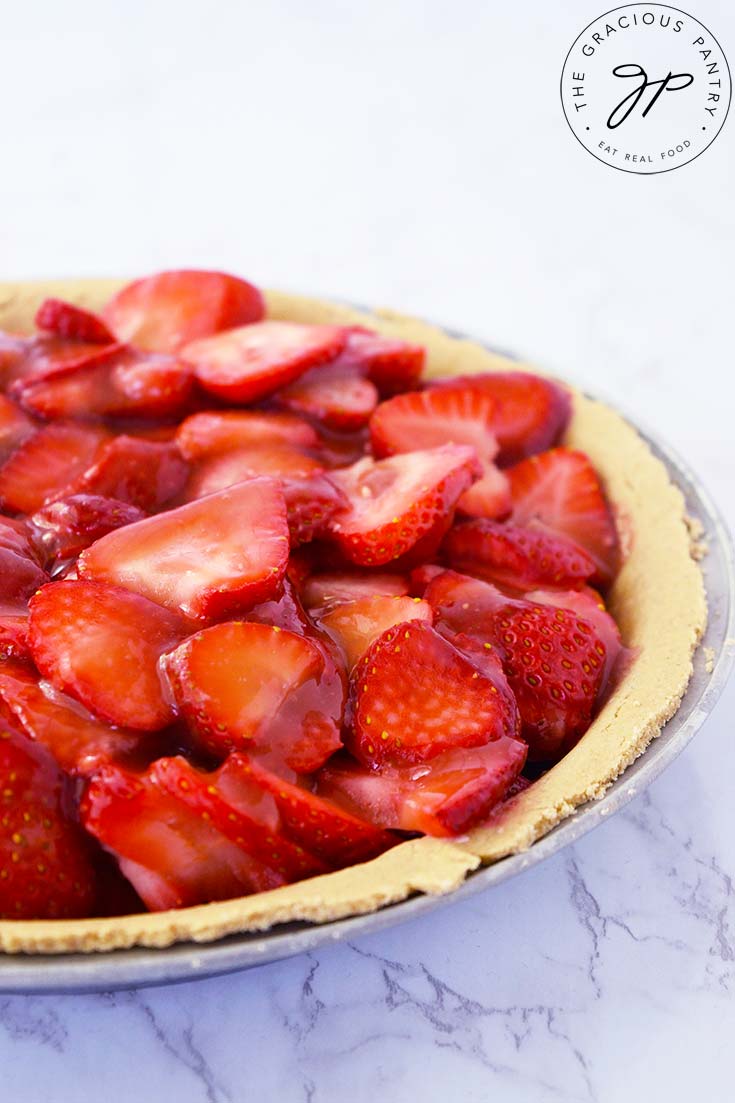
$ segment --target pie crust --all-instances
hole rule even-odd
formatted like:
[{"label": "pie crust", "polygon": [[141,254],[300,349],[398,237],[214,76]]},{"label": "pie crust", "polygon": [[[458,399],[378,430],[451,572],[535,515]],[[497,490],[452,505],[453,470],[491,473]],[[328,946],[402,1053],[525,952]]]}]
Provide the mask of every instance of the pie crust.
[{"label": "pie crust", "polygon": [[[373,911],[416,893],[450,893],[478,866],[526,849],[585,801],[600,798],[611,783],[647,746],[678,707],[692,673],[692,656],[705,628],[707,611],[703,580],[685,515],[683,495],[634,429],[610,408],[575,391],[572,420],[564,442],[586,452],[601,475],[615,509],[626,553],[625,562],[609,594],[609,605],[633,658],[626,674],[579,744],[535,784],[508,803],[494,820],[458,841],[423,838],[403,843],[370,862],[271,891],[224,902],[160,913],[68,921],[0,921],[0,951],[38,953],[109,950],[137,945],[163,947],[182,940],[210,941],[235,932],[262,931],[289,920],[323,922]],[[381,332],[421,343],[428,349],[428,376],[499,370],[520,366],[469,341],[457,339],[428,324],[389,311],[363,312],[338,304],[276,292],[267,292],[267,316],[298,321],[366,325]],[[60,297],[96,310],[123,284],[118,280],[58,280],[0,284],[0,329],[31,333],[36,306],[47,296]]]}]

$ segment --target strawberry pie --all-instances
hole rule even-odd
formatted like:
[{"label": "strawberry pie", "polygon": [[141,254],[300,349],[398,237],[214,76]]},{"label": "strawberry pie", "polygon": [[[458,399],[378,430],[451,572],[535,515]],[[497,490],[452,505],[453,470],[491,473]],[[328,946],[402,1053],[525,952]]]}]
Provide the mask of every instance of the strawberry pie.
[{"label": "strawberry pie", "polygon": [[0,299],[0,744],[0,948],[9,951],[89,950],[217,937],[295,919],[322,921],[374,909],[415,892],[449,892],[476,866],[526,848],[581,803],[600,796],[674,713],[685,689],[706,613],[701,575],[692,555],[681,495],[643,441],[615,412],[549,377],[417,321],[269,292],[226,273],[185,270],[160,273],[123,285],[108,280],[3,286]]}]

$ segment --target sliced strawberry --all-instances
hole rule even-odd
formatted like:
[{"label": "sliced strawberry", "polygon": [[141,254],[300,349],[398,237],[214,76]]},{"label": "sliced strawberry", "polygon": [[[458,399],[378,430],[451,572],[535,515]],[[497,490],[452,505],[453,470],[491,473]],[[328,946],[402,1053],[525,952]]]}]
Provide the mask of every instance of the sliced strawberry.
[{"label": "sliced strawberry", "polygon": [[292,549],[297,546],[328,535],[329,525],[338,512],[348,506],[348,499],[342,490],[325,475],[317,473],[310,476],[298,478],[288,477],[281,478],[287,509]]},{"label": "sliced strawberry", "polygon": [[224,799],[236,807],[252,799],[253,786],[271,795],[275,802],[280,819],[279,832],[325,861],[333,870],[370,860],[397,843],[397,837],[345,811],[337,805],[301,786],[290,783],[265,769],[257,762],[241,754],[231,754],[219,771],[218,788]]},{"label": "sliced strawberry", "polygon": [[136,507],[147,513],[156,511],[178,495],[185,485],[189,474],[189,466],[173,443],[150,441],[127,435],[120,435],[102,445],[93,462],[69,489],[76,494],[88,494],[115,499]]},{"label": "sliced strawberry", "polygon": [[346,658],[348,670],[352,669],[376,639],[393,626],[413,621],[433,622],[433,610],[429,604],[419,599],[406,596],[388,596],[374,595],[337,606],[322,616],[319,623],[339,645]]},{"label": "sliced strawberry", "polygon": [[377,462],[366,458],[351,467],[332,472],[331,477],[349,498],[350,508],[336,515],[330,525],[332,538],[346,558],[362,566],[381,566],[397,559],[418,545],[425,559],[433,553],[423,538],[429,538],[435,549],[451,522],[457,500],[478,472],[475,451],[467,446],[449,446],[408,453]]},{"label": "sliced strawberry", "polygon": [[573,591],[536,590],[525,595],[525,599],[530,602],[547,604],[572,611],[591,625],[605,648],[605,662],[598,692],[598,701],[605,694],[616,675],[619,662],[626,655],[622,645],[620,632],[614,619],[606,610],[604,602],[598,593],[589,587]]},{"label": "sliced strawberry", "polygon": [[78,564],[81,576],[121,585],[200,622],[251,606],[277,595],[288,562],[289,542],[285,502],[278,481],[261,477],[109,533],[81,554]]},{"label": "sliced strawberry", "polygon": [[287,478],[295,480],[305,479],[322,472],[324,466],[303,451],[287,444],[264,443],[259,446],[238,449],[205,458],[198,463],[192,473],[183,496],[186,501],[193,501],[223,490],[258,476],[271,476],[283,479]]},{"label": "sliced strawberry", "polygon": [[260,321],[264,317],[265,306],[262,294],[255,286],[242,279],[219,272],[195,270],[171,270],[131,282],[115,295],[103,311],[104,320],[120,340],[150,351],[176,353],[184,344],[233,327]]},{"label": "sliced strawberry", "polygon": [[186,632],[176,615],[137,594],[98,582],[61,580],[40,589],[30,602],[29,642],[38,668],[57,688],[72,695],[97,716],[111,723],[144,731],[161,729],[173,720],[173,709],[164,696],[157,668],[157,661],[162,652],[175,646]]},{"label": "sliced strawberry", "polygon": [[41,586],[48,581],[48,575],[40,568],[35,560],[25,555],[0,547],[0,604],[15,606],[25,601]]},{"label": "sliced strawberry", "polygon": [[460,571],[520,590],[527,590],[537,586],[553,586],[563,588],[575,588],[583,585],[595,572],[595,562],[582,548],[566,538],[549,532],[485,520],[476,520],[455,525],[447,535],[443,547],[450,565]]},{"label": "sliced strawberry", "polygon": [[33,339],[0,331],[0,386],[6,387],[17,377]]},{"label": "sliced strawberry", "polygon": [[25,380],[39,379],[80,366],[85,362],[96,362],[110,353],[119,346],[103,346],[85,341],[67,339],[51,334],[40,334],[30,338],[16,339],[22,343],[17,347],[15,356],[6,355],[6,363],[3,371],[2,354],[2,345],[0,345],[0,368],[3,372],[2,380],[5,387],[18,386]]},{"label": "sliced strawberry", "polygon": [[0,395],[0,463],[8,458],[14,450],[33,434],[36,428],[23,411],[4,395]]},{"label": "sliced strawberry", "polygon": [[446,568],[435,564],[427,563],[413,569],[410,575],[408,592],[413,596],[420,597],[424,597],[427,589],[431,582],[438,576],[446,572]]},{"label": "sliced strawberry", "polygon": [[482,477],[466,490],[458,501],[458,512],[473,517],[480,517],[490,519],[502,519],[508,516],[512,509],[512,500],[509,480],[507,474],[492,463],[484,463]]},{"label": "sliced strawberry", "polygon": [[186,405],[193,387],[194,378],[191,367],[174,356],[141,352],[127,346],[105,346],[97,354],[38,378],[32,377],[15,382],[10,391],[27,411],[48,419],[71,418],[93,418],[102,416],[151,417],[170,417],[180,414]]},{"label": "sliced strawberry", "polygon": [[[329,870],[327,865],[295,840],[285,837],[280,828],[278,812],[275,816],[275,826],[271,826],[273,815],[267,804],[275,802],[264,795],[264,786],[246,782],[235,786],[223,779],[224,771],[233,772],[226,762],[217,772],[206,774],[196,769],[178,755],[172,758],[161,758],[152,765],[150,773],[161,788],[177,798],[212,825],[227,839],[240,847],[265,868],[271,868],[288,884]],[[236,787],[236,800],[232,795]]]},{"label": "sliced strawberry", "polygon": [[144,748],[147,737],[138,732],[111,727],[98,721],[73,701],[56,691],[47,684],[39,683],[37,675],[27,664],[8,661],[0,664],[0,697],[5,707],[29,738],[45,746],[64,772],[77,776],[91,776],[101,765],[117,759],[128,758]]},{"label": "sliced strawberry", "polygon": [[176,434],[176,443],[185,458],[192,461],[242,448],[250,448],[278,443],[299,448],[314,448],[319,444],[319,439],[314,429],[300,418],[287,413],[244,411],[213,412],[195,413],[182,422]]},{"label": "sliced strawberry", "polygon": [[403,393],[382,403],[375,411],[370,421],[371,444],[375,455],[381,457],[435,447],[444,444],[464,444],[473,446],[481,462],[491,462],[499,451],[493,428],[496,403],[491,397],[466,387],[445,387],[417,392]]},{"label": "sliced strawberry", "polygon": [[63,560],[75,557],[99,538],[116,529],[141,519],[146,515],[136,506],[112,498],[89,494],[76,494],[54,501],[32,515],[31,521],[39,535],[39,542],[50,560]]},{"label": "sliced strawberry", "polygon": [[383,395],[393,395],[417,386],[425,365],[426,352],[423,347],[377,333],[361,327],[351,327],[346,331],[347,339],[341,358],[341,365],[357,367],[363,371]]},{"label": "sliced strawberry", "polygon": [[341,756],[328,764],[318,775],[317,793],[379,827],[443,836],[462,834],[481,823],[504,798],[525,764],[527,749],[522,741],[510,735],[503,735],[482,747],[453,749],[422,765],[370,770]]},{"label": "sliced strawberry", "polygon": [[519,525],[544,527],[573,540],[591,555],[596,565],[595,581],[604,585],[611,581],[619,567],[620,547],[615,523],[601,483],[587,456],[583,453],[563,448],[557,448],[519,463],[508,471],[513,499],[512,521]]},{"label": "sliced strawberry", "polygon": [[299,773],[312,773],[341,745],[340,728],[344,703],[344,687],[340,677],[317,642],[269,625],[238,621],[216,625],[191,637],[163,659],[163,666],[179,708],[207,749],[220,757],[235,749],[257,751]]},{"label": "sliced strawberry", "polygon": [[374,572],[327,573],[313,574],[304,581],[302,595],[306,607],[317,615],[336,606],[377,595],[386,596],[401,596],[409,593],[408,579],[405,575]]},{"label": "sliced strawberry", "polygon": [[87,469],[92,462],[101,444],[108,436],[107,432],[93,427],[70,423],[48,425],[22,443],[0,469],[0,503],[4,509],[22,513],[34,513],[47,502],[62,494],[67,487]]},{"label": "sliced strawberry", "polygon": [[423,597],[435,610],[438,627],[451,633],[466,633],[477,637],[482,641],[489,639],[493,633],[493,618],[506,597],[490,583],[449,570],[438,570],[428,582],[423,592]]},{"label": "sliced strawberry", "polygon": [[568,422],[571,412],[571,403],[568,391],[559,383],[527,372],[512,371],[451,378],[432,386],[442,389],[468,388],[491,398],[496,404],[493,429],[500,447],[500,459],[503,464],[514,463],[532,454],[549,448],[558,441]]},{"label": "sliced strawberry", "polygon": [[3,723],[0,733],[0,919],[60,919],[84,917],[92,913],[95,897],[95,880],[87,843],[78,827],[69,817],[70,795],[65,779],[45,749],[33,743],[7,723]]},{"label": "sliced strawberry", "polygon": [[27,610],[15,609],[11,607],[0,612],[0,656],[3,660],[12,659],[30,663],[32,658],[28,642],[28,617]]},{"label": "sliced strawberry", "polygon": [[246,830],[258,827],[241,816],[242,845],[224,836],[217,826],[183,800],[181,790],[174,794],[159,780],[162,769],[160,762],[143,774],[127,771],[116,765],[104,766],[88,783],[81,804],[82,823],[88,832],[117,857],[122,872],[133,885],[149,910],[154,911],[206,903],[273,888],[286,883],[286,877],[272,866],[263,864],[248,853]]},{"label": "sliced strawberry", "polygon": [[359,760],[369,767],[408,765],[429,760],[453,748],[481,746],[502,736],[516,734],[518,719],[515,704],[502,672],[483,669],[463,656],[427,623],[414,621],[392,627],[375,641],[353,671],[350,686],[350,710],[352,725],[348,746]]},{"label": "sliced strawberry", "polygon": [[345,334],[339,327],[267,321],[229,330],[216,336],[193,342],[182,349],[182,356],[193,364],[200,383],[208,392],[226,401],[237,403],[252,402],[265,397],[299,377],[308,369],[334,359],[341,351],[345,342]]},{"label": "sliced strawberry", "polygon": [[55,298],[46,298],[38,308],[35,318],[35,324],[39,329],[66,340],[73,340],[93,344],[114,344],[116,339],[103,320],[95,314],[65,301]]},{"label": "sliced strawberry", "polygon": [[365,427],[378,402],[378,393],[374,384],[364,376],[358,367],[345,366],[338,362],[312,369],[278,393],[276,400],[279,406],[313,419],[334,431],[352,431]]}]

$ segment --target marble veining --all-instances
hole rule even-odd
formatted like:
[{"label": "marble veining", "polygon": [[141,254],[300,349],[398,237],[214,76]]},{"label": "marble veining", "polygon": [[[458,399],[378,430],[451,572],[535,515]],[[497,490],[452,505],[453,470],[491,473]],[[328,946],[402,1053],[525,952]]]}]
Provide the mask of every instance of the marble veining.
[{"label": "marble veining", "polygon": [[[377,0],[371,5],[296,4],[222,6],[216,16],[192,0],[130,1],[124,7],[41,1],[6,10],[0,90],[5,106],[0,232],[3,278],[144,271],[177,264],[230,267],[265,283],[391,305],[456,326],[538,360],[625,405],[687,457],[733,524],[732,264],[734,147],[732,121],[702,158],[676,172],[643,179],[609,170],[580,149],[563,122],[557,89],[563,57],[579,30],[603,9],[587,0],[520,6]],[[0,996],[0,1095],[21,1103],[120,1103],[174,1099],[179,1103],[357,1103],[460,1100],[464,1103],[622,1103],[638,1099],[732,1101],[735,1017],[735,807],[733,803],[735,688],[732,684],[700,735],[655,784],[581,842],[507,883],[405,925],[242,974],[166,988],[73,997]],[[688,7],[735,51],[735,9],[723,0],[690,0]]]}]

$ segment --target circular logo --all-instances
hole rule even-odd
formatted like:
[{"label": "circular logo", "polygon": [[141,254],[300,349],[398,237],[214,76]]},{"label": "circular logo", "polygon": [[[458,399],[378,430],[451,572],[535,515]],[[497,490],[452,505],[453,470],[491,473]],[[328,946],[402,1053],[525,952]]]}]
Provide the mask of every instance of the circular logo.
[{"label": "circular logo", "polygon": [[617,169],[640,174],[654,174],[678,168],[700,155],[714,140],[725,122],[731,99],[731,73],[721,46],[706,27],[687,13],[667,5],[634,3],[611,10],[590,23],[574,42],[566,58],[561,76],[561,97],[566,119],[577,140],[597,159]]}]

